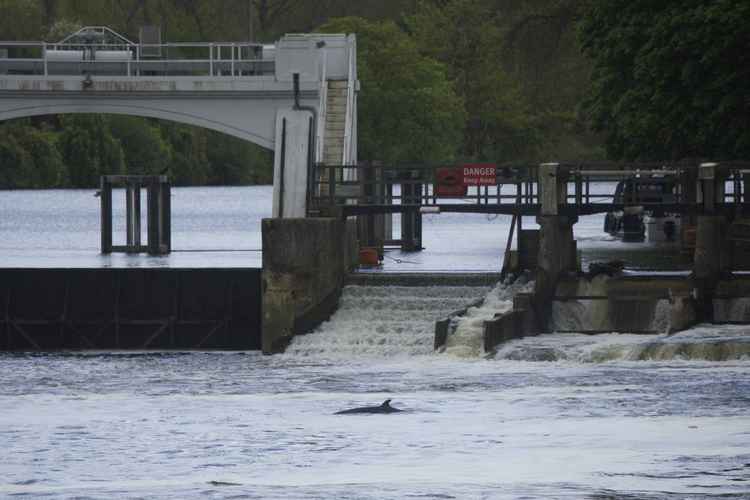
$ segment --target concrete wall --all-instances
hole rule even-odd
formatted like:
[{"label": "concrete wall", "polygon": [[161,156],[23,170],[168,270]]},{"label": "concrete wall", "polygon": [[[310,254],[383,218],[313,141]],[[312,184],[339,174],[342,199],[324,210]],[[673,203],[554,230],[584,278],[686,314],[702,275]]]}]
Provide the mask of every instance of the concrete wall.
[{"label": "concrete wall", "polygon": [[30,351],[64,349],[233,349],[252,350],[260,348],[260,269],[0,269],[0,350],[19,350]]},{"label": "concrete wall", "polygon": [[[558,283],[554,297],[549,298],[552,313],[547,320],[542,312],[546,305],[538,303],[542,298],[535,294],[520,294],[515,297],[513,310],[484,323],[484,344],[486,352],[492,352],[498,345],[513,339],[536,335],[543,331],[557,332],[570,331],[588,333],[618,332],[637,333],[672,333],[691,327],[696,323],[697,315],[692,293],[695,285],[692,280],[682,277],[621,277],[609,278],[603,275],[595,278],[564,279]],[[739,293],[727,289],[726,294]]]},{"label": "concrete wall", "polygon": [[354,222],[331,218],[263,219],[262,224],[263,246],[263,269],[262,273],[263,293],[262,350],[267,354],[283,352],[294,336],[308,332],[327,319],[335,310],[347,275],[358,257],[358,247],[356,241],[356,227]]},{"label": "concrete wall", "polygon": [[559,283],[553,303],[553,312],[549,327],[553,331],[579,331],[593,333],[614,331],[636,333],[663,333],[680,331],[693,325],[696,320],[696,311],[692,295],[695,285],[692,280],[684,277],[646,276],[623,276],[610,278],[601,274],[592,280],[584,277],[574,280],[564,280]]}]

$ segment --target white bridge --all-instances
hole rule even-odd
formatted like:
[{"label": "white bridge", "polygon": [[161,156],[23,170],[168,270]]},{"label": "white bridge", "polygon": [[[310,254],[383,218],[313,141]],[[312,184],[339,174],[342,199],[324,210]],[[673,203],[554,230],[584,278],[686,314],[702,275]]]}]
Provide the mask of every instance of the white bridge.
[{"label": "white bridge", "polygon": [[302,34],[287,35],[272,45],[245,43],[159,43],[135,43],[105,27],[87,27],[57,43],[33,42],[0,42],[0,121],[41,115],[75,113],[112,113],[163,119],[216,130],[274,150],[274,217],[305,217],[312,163],[357,164],[357,79],[356,40],[354,35]]}]

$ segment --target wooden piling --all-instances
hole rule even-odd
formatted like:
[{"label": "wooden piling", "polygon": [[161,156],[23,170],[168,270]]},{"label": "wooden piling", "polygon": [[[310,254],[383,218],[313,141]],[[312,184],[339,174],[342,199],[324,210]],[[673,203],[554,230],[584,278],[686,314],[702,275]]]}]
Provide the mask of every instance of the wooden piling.
[{"label": "wooden piling", "polygon": [[100,219],[101,225],[101,252],[104,254],[110,254],[112,251],[112,184],[102,177],[100,181],[100,191],[101,215]]}]

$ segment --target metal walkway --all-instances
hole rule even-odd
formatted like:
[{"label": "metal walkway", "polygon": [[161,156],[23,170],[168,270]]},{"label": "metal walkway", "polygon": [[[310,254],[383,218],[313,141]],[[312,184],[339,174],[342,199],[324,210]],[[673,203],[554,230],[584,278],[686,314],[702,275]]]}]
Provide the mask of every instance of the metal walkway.
[{"label": "metal walkway", "polygon": [[[425,165],[421,164],[386,165],[363,164],[355,166],[318,165],[311,181],[311,206],[315,212],[323,214],[339,211],[344,215],[376,214],[421,211],[425,213],[460,212],[531,216],[540,215],[542,204],[540,165],[506,164]],[[698,188],[704,166],[717,166],[719,191],[712,205],[716,212],[732,212],[745,208],[750,190],[750,162],[725,162],[720,164],[591,162],[549,164],[555,166],[557,187],[563,191],[559,195],[559,215],[575,216],[609,212],[636,206],[672,213],[699,213],[706,205]],[[623,181],[630,187],[616,193],[616,186]],[[664,191],[654,192],[653,187],[661,187]],[[642,189],[632,187],[638,184],[645,185]]]}]

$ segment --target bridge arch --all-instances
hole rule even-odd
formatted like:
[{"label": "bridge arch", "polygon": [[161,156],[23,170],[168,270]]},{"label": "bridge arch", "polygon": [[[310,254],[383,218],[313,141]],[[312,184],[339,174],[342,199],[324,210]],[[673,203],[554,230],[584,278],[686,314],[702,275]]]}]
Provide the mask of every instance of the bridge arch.
[{"label": "bridge arch", "polygon": [[136,44],[120,37],[119,41],[110,42],[111,29],[89,26],[76,34],[80,38],[51,44],[44,42],[0,42],[0,121],[26,117],[80,113],[126,115],[166,120],[217,131],[274,151],[274,215],[281,217],[305,217],[310,166],[317,161],[336,164],[356,162],[357,144],[356,106],[358,90],[355,35],[317,34],[286,35],[274,45],[224,43]]},{"label": "bridge arch", "polygon": [[[207,112],[212,105],[205,103],[192,107],[172,103],[122,101],[104,102],[93,100],[72,103],[64,102],[35,102],[28,100],[16,106],[4,106],[0,111],[0,122],[15,119],[47,115],[76,114],[113,114],[160,119],[217,131],[252,143],[273,151],[275,146],[274,128],[276,109],[254,109],[245,105],[239,105],[241,109],[231,113],[221,115],[216,112]],[[233,120],[231,115],[245,115],[244,123]]]}]

